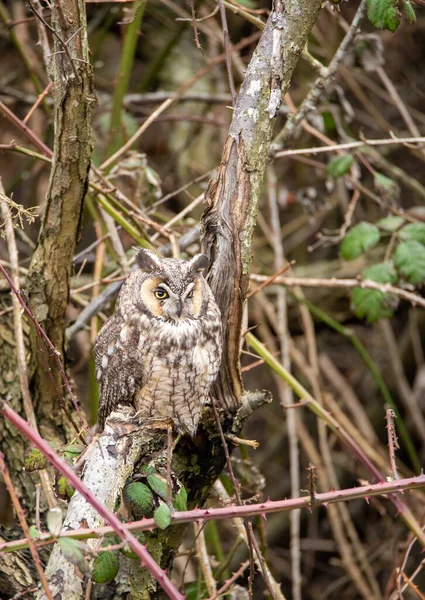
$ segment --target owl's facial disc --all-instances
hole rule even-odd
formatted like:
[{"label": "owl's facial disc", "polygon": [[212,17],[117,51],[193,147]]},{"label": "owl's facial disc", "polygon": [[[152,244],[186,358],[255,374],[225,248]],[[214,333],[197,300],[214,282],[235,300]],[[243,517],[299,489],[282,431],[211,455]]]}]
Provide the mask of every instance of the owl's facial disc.
[{"label": "owl's facial disc", "polygon": [[185,288],[173,291],[170,285],[159,278],[146,279],[141,286],[141,293],[143,301],[149,310],[156,316],[171,320],[177,323],[189,319],[193,319],[199,316],[202,304],[202,289],[199,277],[194,281],[189,282]]}]

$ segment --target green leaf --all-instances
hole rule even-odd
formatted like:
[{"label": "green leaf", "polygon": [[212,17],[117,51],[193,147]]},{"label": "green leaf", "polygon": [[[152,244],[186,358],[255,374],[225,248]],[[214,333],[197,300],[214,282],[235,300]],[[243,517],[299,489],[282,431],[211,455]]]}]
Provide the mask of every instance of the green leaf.
[{"label": "green leaf", "polygon": [[[393,307],[395,300],[393,296],[384,293],[378,290],[364,289],[359,287],[353,289],[352,296],[352,302],[354,311],[357,317],[362,318],[366,318],[367,322],[371,323],[383,318],[392,316],[393,312]],[[380,263],[362,271],[362,279],[369,279],[383,284],[387,283],[394,284],[397,280],[397,273],[391,263]]]},{"label": "green leaf", "polygon": [[60,538],[58,541],[61,551],[63,555],[70,563],[75,565],[79,568],[82,573],[87,573],[89,569],[83,553],[80,547],[80,543],[78,541],[71,538]]},{"label": "green leaf", "polygon": [[36,526],[33,525],[29,527],[29,532],[32,539],[39,539],[41,535],[39,531],[36,527]]},{"label": "green leaf", "polygon": [[398,270],[407,280],[413,284],[419,284],[425,281],[425,247],[417,241],[414,240],[405,242],[399,244],[395,252],[394,259],[395,265]]},{"label": "green leaf", "polygon": [[346,174],[353,164],[354,160],[353,156],[349,154],[334,157],[328,164],[327,167],[327,172],[329,176],[335,178],[339,178]]},{"label": "green leaf", "polygon": [[152,510],[154,498],[151,489],[143,483],[137,482],[133,482],[125,486],[123,493],[125,503],[130,505],[132,511],[136,517],[141,517],[146,515]]},{"label": "green leaf", "polygon": [[380,233],[377,227],[375,225],[362,221],[349,230],[341,244],[340,250],[342,255],[345,260],[351,260],[361,255],[364,251],[377,245],[380,239]]},{"label": "green leaf", "polygon": [[30,472],[41,470],[46,468],[49,464],[47,460],[38,448],[33,448],[25,455],[25,461],[24,465],[25,471]]},{"label": "green leaf", "polygon": [[152,474],[147,477],[148,483],[152,490],[164,500],[167,500],[167,479],[157,474]]},{"label": "green leaf", "polygon": [[391,216],[379,220],[376,224],[379,228],[385,230],[383,231],[392,232],[398,229],[402,226],[405,221],[402,217],[396,216]]},{"label": "green leaf", "polygon": [[174,498],[173,503],[174,508],[179,511],[183,511],[187,510],[187,494],[186,490],[183,486]]},{"label": "green leaf", "polygon": [[154,518],[155,522],[160,529],[164,530],[170,525],[171,521],[171,512],[169,506],[166,504],[162,504],[154,511]]},{"label": "green leaf", "polygon": [[118,573],[120,564],[119,557],[119,553],[116,551],[108,551],[106,552],[100,552],[94,561],[91,575],[94,582],[99,583],[105,583],[113,580]]},{"label": "green leaf", "polygon": [[407,225],[400,231],[399,235],[400,239],[404,241],[416,241],[424,245],[425,245],[425,223],[412,223]]},{"label": "green leaf", "polygon": [[413,24],[416,20],[416,15],[414,10],[410,2],[410,0],[402,0],[403,11],[404,11],[406,17],[409,24]]},{"label": "green leaf", "polygon": [[399,24],[399,15],[394,0],[367,0],[368,12],[367,10],[368,17],[372,24],[381,29],[388,29],[394,32],[397,28]]}]

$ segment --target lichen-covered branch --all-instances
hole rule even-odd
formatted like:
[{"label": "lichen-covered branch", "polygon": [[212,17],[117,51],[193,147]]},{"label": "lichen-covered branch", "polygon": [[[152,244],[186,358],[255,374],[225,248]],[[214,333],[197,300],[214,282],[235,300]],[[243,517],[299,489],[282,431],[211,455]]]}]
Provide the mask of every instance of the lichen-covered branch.
[{"label": "lichen-covered branch", "polygon": [[321,4],[320,0],[292,0],[284,3],[276,2],[268,20],[260,41],[250,63],[236,103],[232,122],[224,150],[218,179],[211,183],[207,193],[208,206],[203,219],[203,252],[209,256],[211,265],[209,281],[221,310],[224,326],[224,353],[221,370],[214,392],[221,406],[231,412],[235,412],[239,406],[242,393],[242,385],[239,367],[240,339],[244,304],[249,283],[249,273],[251,261],[251,243],[256,220],[258,202],[275,122],[281,99],[288,89],[295,66],[319,12]]}]

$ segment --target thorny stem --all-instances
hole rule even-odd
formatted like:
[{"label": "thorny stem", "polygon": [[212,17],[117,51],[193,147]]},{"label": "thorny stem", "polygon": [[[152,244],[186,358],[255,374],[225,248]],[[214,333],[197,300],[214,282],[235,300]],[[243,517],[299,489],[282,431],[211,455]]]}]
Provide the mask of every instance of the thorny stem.
[{"label": "thorny stem", "polygon": [[[309,495],[293,499],[288,499],[273,501],[268,500],[262,503],[242,506],[234,505],[218,508],[196,509],[188,511],[175,511],[171,517],[171,524],[176,525],[198,521],[220,520],[231,518],[246,518],[290,511],[297,509],[308,509],[311,513],[312,501],[314,507],[322,506],[326,507],[328,504],[364,498],[366,500],[373,496],[379,496],[390,497],[397,493],[402,493],[406,490],[425,488],[425,473],[414,477],[363,485],[352,488],[321,493],[315,493],[314,499]],[[95,538],[102,538],[113,533],[117,530],[111,525],[97,528],[85,528],[63,531],[58,538],[69,537],[80,540]],[[127,523],[120,523],[122,528],[136,533],[155,529],[157,526],[153,518]],[[26,539],[0,543],[0,553],[17,551],[28,547]],[[50,533],[42,533],[40,537],[36,542],[37,547],[51,544],[57,541]],[[7,418],[9,417],[5,410],[13,412],[4,402],[2,410]],[[420,542],[425,546],[424,535]],[[55,453],[50,447],[50,453]],[[24,427],[21,431],[25,434]]]},{"label": "thorny stem", "polygon": [[[383,482],[384,478],[351,436],[345,431],[332,415],[321,406],[311,395],[275,358],[260,342],[253,334],[248,333],[246,338],[248,342],[254,349],[277,374],[284,379],[287,383],[302,400],[308,400],[307,407],[320,418],[338,435],[374,478],[378,481]],[[424,547],[425,545],[425,535],[420,525],[408,507],[396,496],[392,494],[389,497],[407,525],[417,536]]]},{"label": "thorny stem", "polygon": [[37,447],[55,468],[59,470],[85,499],[88,503],[92,505],[120,538],[127,543],[139,558],[142,566],[146,567],[171,600],[184,600],[184,598],[170,580],[167,575],[153,559],[146,549],[131,533],[123,524],[114,513],[110,512],[86,486],[79,478],[68,464],[58,456],[39,434],[32,429],[27,422],[23,419],[4,402],[0,403],[0,412],[30,441]]}]

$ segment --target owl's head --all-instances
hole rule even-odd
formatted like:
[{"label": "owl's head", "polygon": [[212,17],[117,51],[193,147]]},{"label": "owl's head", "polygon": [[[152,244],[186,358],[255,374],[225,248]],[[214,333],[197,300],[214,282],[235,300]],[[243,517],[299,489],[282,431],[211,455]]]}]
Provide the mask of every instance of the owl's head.
[{"label": "owl's head", "polygon": [[148,250],[140,250],[137,256],[137,261],[139,268],[143,273],[142,281],[139,291],[143,303],[146,309],[154,316],[177,322],[189,319],[198,319],[208,299],[208,287],[201,273],[208,267],[208,258],[202,254],[197,254],[189,261],[174,259],[161,259],[154,253]]}]

